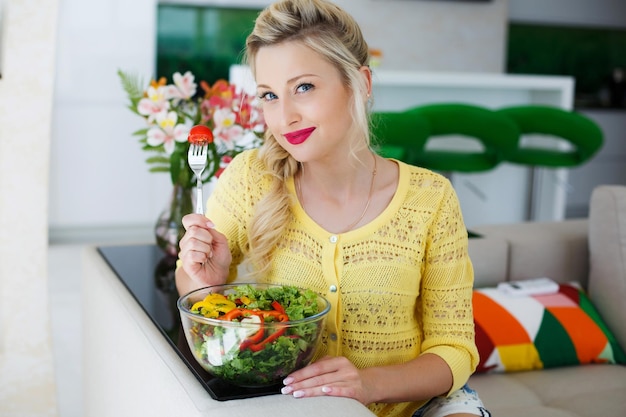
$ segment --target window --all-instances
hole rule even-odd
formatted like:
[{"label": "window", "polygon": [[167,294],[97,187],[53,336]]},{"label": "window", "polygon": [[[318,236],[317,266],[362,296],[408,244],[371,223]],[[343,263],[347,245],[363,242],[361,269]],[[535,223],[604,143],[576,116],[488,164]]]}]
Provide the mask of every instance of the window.
[{"label": "window", "polygon": [[256,9],[227,7],[159,4],[157,16],[157,49],[156,78],[164,76],[170,79],[174,72],[193,71],[197,81],[204,80],[211,84],[221,78],[228,79],[229,67],[233,64],[241,63],[246,38],[253,28],[255,20],[261,8]]},{"label": "window", "polygon": [[543,25],[516,23],[510,23],[509,30],[507,68],[508,73],[555,75],[567,75],[575,77],[575,107],[604,107],[611,106],[611,94],[615,95],[614,76],[615,72],[626,68],[626,30],[619,29]]}]

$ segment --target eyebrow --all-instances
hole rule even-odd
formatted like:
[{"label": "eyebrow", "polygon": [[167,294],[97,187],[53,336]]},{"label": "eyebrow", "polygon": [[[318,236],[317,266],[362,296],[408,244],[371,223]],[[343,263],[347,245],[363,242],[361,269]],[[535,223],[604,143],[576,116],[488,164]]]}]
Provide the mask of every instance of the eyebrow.
[{"label": "eyebrow", "polygon": [[[288,80],[287,81],[287,85],[292,84],[294,83],[301,78],[306,77],[319,77],[316,75],[307,73],[305,74],[298,75]],[[259,84],[258,83],[257,88],[271,89],[271,87],[265,84]]]}]

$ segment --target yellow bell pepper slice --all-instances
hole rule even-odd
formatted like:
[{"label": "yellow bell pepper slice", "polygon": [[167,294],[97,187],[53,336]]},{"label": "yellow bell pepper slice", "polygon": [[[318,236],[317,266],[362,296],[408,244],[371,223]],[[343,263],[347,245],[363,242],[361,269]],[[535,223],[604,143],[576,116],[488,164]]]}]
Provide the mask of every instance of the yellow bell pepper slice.
[{"label": "yellow bell pepper slice", "polygon": [[193,304],[191,308],[192,311],[197,311],[204,316],[210,318],[215,318],[222,314],[226,313],[236,307],[235,303],[231,301],[221,294],[209,294],[204,299]]}]

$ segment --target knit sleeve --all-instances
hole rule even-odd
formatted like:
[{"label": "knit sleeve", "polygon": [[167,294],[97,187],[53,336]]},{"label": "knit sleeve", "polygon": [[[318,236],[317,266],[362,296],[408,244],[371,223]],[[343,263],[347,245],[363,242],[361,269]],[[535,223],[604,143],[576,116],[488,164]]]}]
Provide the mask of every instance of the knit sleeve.
[{"label": "knit sleeve", "polygon": [[207,202],[206,216],[215,224],[217,230],[226,236],[233,259],[228,280],[229,282],[235,279],[237,275],[237,266],[241,263],[248,248],[248,226],[253,214],[254,202],[259,200],[262,190],[258,185],[260,169],[255,164],[260,163],[256,156],[258,151],[254,149],[237,155],[223,172],[218,181]]},{"label": "knit sleeve", "polygon": [[422,353],[432,353],[441,357],[449,366],[453,375],[453,386],[450,392],[457,390],[465,384],[478,364],[478,353],[475,343],[473,313],[472,307],[473,269],[467,250],[467,231],[463,221],[458,199],[450,183],[446,182],[440,205],[435,215],[428,237],[423,279],[421,285],[421,294],[422,304],[419,308],[423,322],[424,339],[422,349]]}]

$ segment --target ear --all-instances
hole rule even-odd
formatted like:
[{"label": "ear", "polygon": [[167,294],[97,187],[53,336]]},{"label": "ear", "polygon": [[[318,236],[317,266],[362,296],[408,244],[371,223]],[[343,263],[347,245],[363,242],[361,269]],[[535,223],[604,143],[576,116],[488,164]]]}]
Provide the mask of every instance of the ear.
[{"label": "ear", "polygon": [[365,84],[365,89],[366,97],[364,98],[366,101],[370,98],[372,91],[372,74],[371,69],[367,66],[363,66],[361,67],[360,67],[359,71],[362,75],[364,78]]}]

